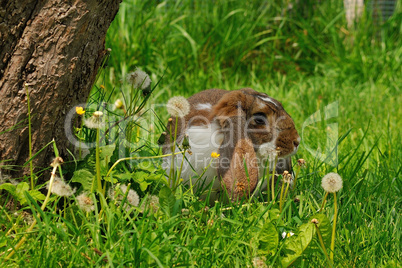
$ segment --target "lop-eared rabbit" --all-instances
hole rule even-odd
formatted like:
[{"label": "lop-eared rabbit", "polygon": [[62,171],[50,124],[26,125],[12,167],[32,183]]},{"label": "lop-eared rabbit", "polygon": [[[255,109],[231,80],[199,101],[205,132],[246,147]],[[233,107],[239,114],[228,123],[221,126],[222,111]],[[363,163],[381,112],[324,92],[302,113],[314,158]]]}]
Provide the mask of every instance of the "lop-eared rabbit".
[{"label": "lop-eared rabbit", "polygon": [[[299,145],[300,139],[292,119],[284,109],[281,103],[265,94],[248,88],[231,91],[217,89],[211,89],[200,92],[187,99],[190,105],[190,112],[184,117],[178,117],[177,127],[176,152],[180,150],[183,139],[187,134],[192,154],[186,153],[182,169],[181,177],[184,183],[198,189],[213,190],[210,199],[214,200],[220,197],[216,194],[227,192],[229,198],[233,201],[243,197],[249,197],[256,187],[263,174],[268,161],[272,162],[277,154],[278,160],[275,173],[280,174],[286,170],[291,171],[292,167],[290,157],[295,154]],[[174,133],[176,118],[167,123],[167,133],[163,147],[163,154],[170,154],[172,149],[171,143]],[[183,156],[179,154],[175,156],[173,166],[176,171],[180,170]],[[164,158],[163,165],[168,175],[171,167],[172,156]],[[270,180],[266,178],[260,189],[266,189],[266,183]],[[212,158],[212,152],[221,155],[217,158]]]}]

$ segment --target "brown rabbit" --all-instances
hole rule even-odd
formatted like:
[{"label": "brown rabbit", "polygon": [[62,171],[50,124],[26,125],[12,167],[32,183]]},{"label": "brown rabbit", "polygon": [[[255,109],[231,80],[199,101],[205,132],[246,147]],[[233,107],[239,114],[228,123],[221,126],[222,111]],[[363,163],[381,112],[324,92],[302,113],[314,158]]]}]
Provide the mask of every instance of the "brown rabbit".
[{"label": "brown rabbit", "polygon": [[[212,189],[215,193],[226,190],[231,200],[236,200],[244,196],[248,197],[255,189],[260,178],[263,174],[267,161],[271,156],[271,164],[276,154],[279,159],[276,169],[278,174],[286,170],[291,171],[292,167],[290,156],[296,153],[300,140],[293,121],[284,109],[281,103],[265,94],[249,88],[232,91],[216,89],[206,90],[189,97],[190,111],[185,117],[178,118],[176,142],[180,147],[184,137],[187,134],[192,154],[186,153],[186,158],[183,163],[182,176],[184,183],[190,184],[197,189],[201,187],[210,189],[212,183]],[[162,149],[165,154],[171,153],[171,138],[174,134],[175,118],[167,126],[167,130],[171,130],[172,134],[168,132]],[[171,167],[172,157],[165,157],[163,165],[168,174]],[[178,154],[175,158],[174,169],[178,170],[182,161],[182,154]],[[219,158],[212,158],[210,154],[214,152],[220,154]],[[217,195],[212,195],[210,199],[216,199]],[[204,173],[202,177],[198,176]]]}]

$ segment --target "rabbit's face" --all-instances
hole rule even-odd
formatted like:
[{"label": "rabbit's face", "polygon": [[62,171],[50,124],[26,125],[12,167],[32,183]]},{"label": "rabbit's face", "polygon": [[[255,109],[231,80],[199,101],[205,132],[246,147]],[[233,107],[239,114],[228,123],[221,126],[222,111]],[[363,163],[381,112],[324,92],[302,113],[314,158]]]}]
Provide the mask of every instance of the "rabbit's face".
[{"label": "rabbit's face", "polygon": [[255,101],[257,103],[251,107],[250,115],[249,116],[247,129],[250,137],[258,153],[264,156],[276,150],[278,157],[283,158],[290,156],[296,153],[300,142],[300,138],[298,134],[293,121],[284,109],[281,103],[267,96],[262,96],[260,92]]},{"label": "rabbit's face", "polygon": [[[300,142],[300,138],[294,124],[293,120],[284,109],[281,103],[265,94],[249,89],[246,89],[225,95],[215,109],[217,118],[221,118],[221,123],[225,120],[225,128],[229,128],[227,132],[242,131],[246,132],[241,136],[249,138],[252,142],[255,150],[260,157],[267,158],[270,154],[277,153],[279,158],[284,158],[292,155],[296,153]],[[241,116],[245,118],[245,126],[240,128],[235,124],[231,124],[231,119],[235,116]],[[233,146],[231,143],[226,146]]]}]

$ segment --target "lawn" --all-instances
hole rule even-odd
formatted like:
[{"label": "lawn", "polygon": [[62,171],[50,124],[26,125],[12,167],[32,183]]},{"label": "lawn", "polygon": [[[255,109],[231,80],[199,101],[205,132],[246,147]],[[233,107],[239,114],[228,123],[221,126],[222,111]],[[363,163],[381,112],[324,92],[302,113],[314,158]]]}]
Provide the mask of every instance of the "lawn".
[{"label": "lawn", "polygon": [[[108,127],[101,130],[88,128],[75,121],[76,134],[83,144],[93,142],[94,148],[84,157],[84,149],[67,159],[58,173],[76,191],[66,198],[54,193],[45,200],[41,192],[32,190],[24,195],[20,191],[30,183],[30,179],[16,187],[0,185],[3,194],[14,192],[2,201],[0,209],[0,259],[6,266],[43,267],[119,266],[124,267],[222,267],[278,267],[292,265],[299,267],[401,267],[402,213],[402,130],[400,122],[402,115],[402,41],[402,7],[399,0],[393,16],[385,22],[372,18],[372,10],[367,9],[353,27],[348,27],[342,1],[198,1],[192,0],[172,1],[124,0],[106,38],[106,48],[111,48],[82,116],[87,122],[96,110],[102,110]],[[291,116],[302,139],[299,151],[292,159],[298,177],[297,183],[280,206],[281,186],[275,186],[275,202],[268,191],[257,197],[237,203],[216,202],[213,206],[182,185],[173,190],[169,189],[161,167],[158,139],[168,119],[165,104],[173,96],[188,97],[204,89],[217,88],[231,90],[250,87],[280,101]],[[125,78],[138,67],[150,75],[152,92],[144,97],[140,89],[133,87]],[[320,210],[326,193],[321,186],[323,176],[331,172],[339,173],[343,180],[343,189],[327,196],[324,208]],[[15,212],[6,205],[12,196],[22,203]],[[336,218],[335,251],[330,248],[332,229]],[[304,159],[307,165],[299,168],[296,159]],[[46,189],[46,184],[36,186],[37,191]],[[318,218],[318,225],[310,222]],[[22,238],[27,240],[17,247]],[[320,244],[319,232],[324,240]],[[118,161],[126,156],[131,159]]]}]

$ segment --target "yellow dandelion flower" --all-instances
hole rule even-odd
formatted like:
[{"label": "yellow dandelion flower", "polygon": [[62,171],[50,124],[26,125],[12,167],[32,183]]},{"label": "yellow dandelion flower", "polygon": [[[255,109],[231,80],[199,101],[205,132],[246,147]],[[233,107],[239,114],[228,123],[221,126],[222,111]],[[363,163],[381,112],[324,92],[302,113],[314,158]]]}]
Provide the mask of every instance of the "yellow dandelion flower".
[{"label": "yellow dandelion flower", "polygon": [[104,85],[100,85],[101,90],[102,89],[105,89],[105,86]]},{"label": "yellow dandelion flower", "polygon": [[77,106],[76,108],[76,112],[78,115],[82,115],[85,114],[85,109],[84,111],[83,107]]},{"label": "yellow dandelion flower", "polygon": [[212,152],[211,155],[212,158],[219,158],[220,156],[221,155],[215,152]]}]

